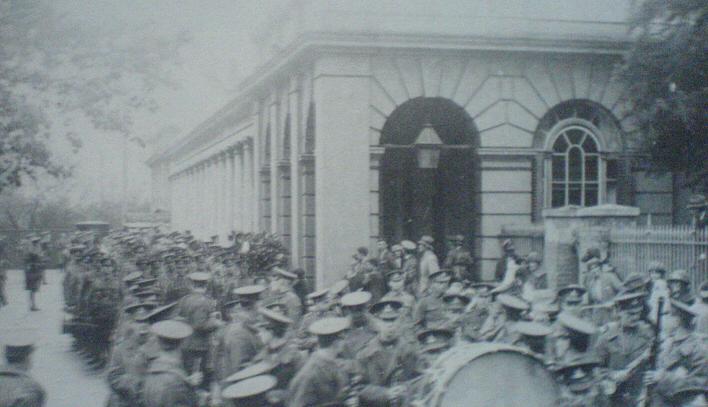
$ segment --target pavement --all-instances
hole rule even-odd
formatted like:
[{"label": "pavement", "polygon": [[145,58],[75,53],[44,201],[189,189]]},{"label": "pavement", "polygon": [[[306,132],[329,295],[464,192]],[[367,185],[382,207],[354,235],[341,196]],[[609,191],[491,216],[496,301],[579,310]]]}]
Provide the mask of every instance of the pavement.
[{"label": "pavement", "polygon": [[19,328],[23,329],[28,328],[36,335],[36,350],[33,356],[33,366],[30,373],[45,389],[48,397],[46,407],[104,407],[107,398],[108,389],[105,379],[105,374],[91,371],[77,354],[71,351],[72,338],[61,333],[62,321],[64,316],[62,286],[63,273],[58,270],[50,270],[46,271],[47,285],[42,285],[36,299],[40,311],[30,312],[27,293],[24,289],[24,276],[21,270],[7,270],[6,292],[10,305],[0,308],[0,341],[11,330]]}]

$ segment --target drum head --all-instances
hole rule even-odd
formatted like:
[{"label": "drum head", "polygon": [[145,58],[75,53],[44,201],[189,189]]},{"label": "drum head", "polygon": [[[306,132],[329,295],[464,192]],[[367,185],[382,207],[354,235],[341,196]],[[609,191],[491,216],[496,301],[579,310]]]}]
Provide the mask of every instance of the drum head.
[{"label": "drum head", "polygon": [[422,405],[440,407],[550,407],[558,405],[560,390],[552,374],[539,359],[522,349],[511,346],[479,343],[462,345],[451,349],[440,357],[429,372],[429,382],[431,389]]}]

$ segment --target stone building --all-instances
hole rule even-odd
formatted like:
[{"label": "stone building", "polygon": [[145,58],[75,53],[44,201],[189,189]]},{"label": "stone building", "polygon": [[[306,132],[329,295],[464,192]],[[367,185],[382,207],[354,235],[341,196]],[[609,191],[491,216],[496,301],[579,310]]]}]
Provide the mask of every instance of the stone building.
[{"label": "stone building", "polygon": [[636,150],[637,132],[612,70],[628,46],[626,21],[631,0],[562,1],[476,0],[453,2],[360,0],[356,1],[294,0],[276,13],[257,35],[264,62],[242,85],[232,101],[184,137],[151,158],[155,207],[170,210],[173,229],[188,229],[201,238],[219,234],[223,240],[230,230],[276,232],[290,248],[293,266],[301,266],[321,285],[337,280],[349,266],[354,248],[367,244],[373,249],[379,235],[391,242],[432,234],[442,255],[447,235],[464,234],[484,277],[490,278],[499,252],[498,236],[503,225],[542,222],[542,209],[570,205],[589,206],[610,203],[638,206],[655,223],[672,223],[680,217],[678,201],[684,199],[675,176],[649,177]]}]

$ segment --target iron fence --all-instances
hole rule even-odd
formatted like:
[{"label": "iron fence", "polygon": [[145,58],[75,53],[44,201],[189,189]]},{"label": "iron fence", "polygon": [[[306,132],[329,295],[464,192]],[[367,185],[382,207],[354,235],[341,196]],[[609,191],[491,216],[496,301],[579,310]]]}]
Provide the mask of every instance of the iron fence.
[{"label": "iron fence", "polygon": [[696,230],[688,225],[648,225],[635,227],[611,228],[609,237],[610,243],[609,247],[611,263],[616,266],[619,273],[623,277],[632,272],[647,273],[649,264],[653,261],[661,261],[669,270],[684,269],[688,271],[694,291],[704,281],[708,278],[708,230]]}]

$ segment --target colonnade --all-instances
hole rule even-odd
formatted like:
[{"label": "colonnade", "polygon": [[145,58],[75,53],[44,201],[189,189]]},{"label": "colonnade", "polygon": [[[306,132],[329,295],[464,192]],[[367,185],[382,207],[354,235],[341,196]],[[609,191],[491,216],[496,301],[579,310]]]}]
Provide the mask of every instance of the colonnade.
[{"label": "colonnade", "polygon": [[246,232],[253,232],[257,230],[257,219],[253,202],[255,193],[253,155],[253,141],[249,138],[234,145],[229,146],[205,158],[192,163],[170,176],[170,191],[172,207],[172,225],[175,230],[190,230],[197,238],[206,239],[216,235],[223,244],[231,231]]}]

